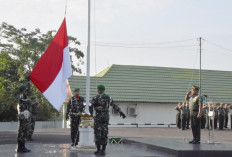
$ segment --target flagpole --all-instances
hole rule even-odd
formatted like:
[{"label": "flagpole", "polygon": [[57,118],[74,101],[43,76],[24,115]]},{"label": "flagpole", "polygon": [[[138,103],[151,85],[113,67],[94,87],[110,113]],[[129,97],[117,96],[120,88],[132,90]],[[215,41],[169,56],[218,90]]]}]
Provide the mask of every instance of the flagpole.
[{"label": "flagpole", "polygon": [[86,81],[86,99],[85,114],[82,114],[81,117],[81,123],[79,127],[79,137],[78,150],[82,149],[85,150],[94,150],[96,149],[94,141],[93,118],[90,114],[89,110],[89,106],[90,102],[89,103],[90,93],[90,5],[91,7],[90,1],[92,0],[88,0],[88,33],[87,52],[87,58]]},{"label": "flagpole", "polygon": [[88,115],[89,113],[89,106],[90,90],[90,34],[91,28],[90,30],[91,26],[90,28],[91,11],[90,13],[91,7],[91,0],[88,0],[88,37],[87,41],[88,39],[87,44],[87,62],[86,77],[86,105],[85,110]]}]

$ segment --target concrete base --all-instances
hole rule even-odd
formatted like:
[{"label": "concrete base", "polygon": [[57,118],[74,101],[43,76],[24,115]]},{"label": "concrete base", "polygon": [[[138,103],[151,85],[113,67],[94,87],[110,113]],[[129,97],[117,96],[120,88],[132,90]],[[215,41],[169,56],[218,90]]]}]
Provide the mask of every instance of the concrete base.
[{"label": "concrete base", "polygon": [[71,146],[71,150],[74,151],[84,151],[82,152],[88,151],[92,151],[90,152],[95,151],[96,151],[96,147],[94,146],[78,146],[80,145],[72,147]]},{"label": "concrete base", "polygon": [[88,120],[82,119],[81,125],[80,125],[79,129],[79,133],[80,133],[78,146],[83,147],[83,148],[88,147],[90,148],[94,147],[95,150],[94,135],[93,124],[93,120],[91,119],[92,120]]},{"label": "concrete base", "polygon": [[128,139],[124,139],[124,143],[129,144],[133,144],[146,146],[148,148],[158,151],[167,153],[172,154],[177,157],[187,157],[185,156],[192,157],[198,157],[196,156],[203,157],[222,157],[220,156],[227,157],[231,157],[232,155],[232,145],[216,144],[208,144],[205,142],[201,142],[201,144],[190,144],[189,145],[188,140],[184,139],[185,140],[175,139],[165,139],[137,138],[126,138]]}]

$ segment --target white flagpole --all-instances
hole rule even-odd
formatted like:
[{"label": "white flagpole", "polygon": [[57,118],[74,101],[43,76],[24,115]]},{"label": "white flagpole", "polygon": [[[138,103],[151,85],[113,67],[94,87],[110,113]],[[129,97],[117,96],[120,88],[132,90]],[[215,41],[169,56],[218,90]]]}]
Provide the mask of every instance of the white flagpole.
[{"label": "white flagpole", "polygon": [[91,13],[90,11],[91,9],[91,0],[88,0],[88,34],[87,49],[87,68],[86,72],[87,70],[86,75],[86,105],[85,110],[87,114],[91,114],[89,112],[89,108],[90,92],[90,32],[91,30],[90,23],[91,15],[90,17]]}]

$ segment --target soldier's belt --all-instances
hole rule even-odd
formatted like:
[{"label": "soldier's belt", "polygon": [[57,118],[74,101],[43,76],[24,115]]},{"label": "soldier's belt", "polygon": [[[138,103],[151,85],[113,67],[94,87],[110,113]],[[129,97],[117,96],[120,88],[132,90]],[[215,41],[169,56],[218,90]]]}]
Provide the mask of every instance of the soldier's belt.
[{"label": "soldier's belt", "polygon": [[109,112],[108,110],[96,110],[96,113]]},{"label": "soldier's belt", "polygon": [[19,113],[22,115],[24,115],[25,119],[28,119],[30,115],[30,112],[27,110],[24,111]]},{"label": "soldier's belt", "polygon": [[71,112],[70,115],[79,116],[81,114],[79,113],[75,113]]}]

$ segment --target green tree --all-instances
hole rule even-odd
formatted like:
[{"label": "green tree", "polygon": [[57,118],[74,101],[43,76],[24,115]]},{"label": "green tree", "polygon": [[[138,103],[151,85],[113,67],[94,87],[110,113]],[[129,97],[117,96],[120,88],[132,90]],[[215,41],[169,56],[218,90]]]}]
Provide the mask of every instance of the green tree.
[{"label": "green tree", "polygon": [[[13,26],[3,22],[0,27],[0,117],[0,121],[4,121],[15,120],[17,115],[12,119],[7,116],[9,111],[13,110],[16,111],[17,101],[18,95],[17,90],[18,84],[25,82],[25,76],[30,73],[50,43],[56,32],[57,31],[52,30],[45,33],[41,33],[40,29],[36,29],[32,31],[29,31],[25,28],[18,29]],[[35,87],[33,84],[31,88],[33,95],[37,96],[40,104],[38,108],[38,117],[41,113],[42,117],[41,120],[53,120],[55,114],[57,115],[58,113]],[[73,72],[81,73],[80,64],[83,64],[83,60],[84,54],[78,48],[80,42],[75,37],[69,36],[69,44],[71,56],[77,58],[77,63],[72,62],[72,66]],[[3,118],[2,116],[6,114]]]}]

